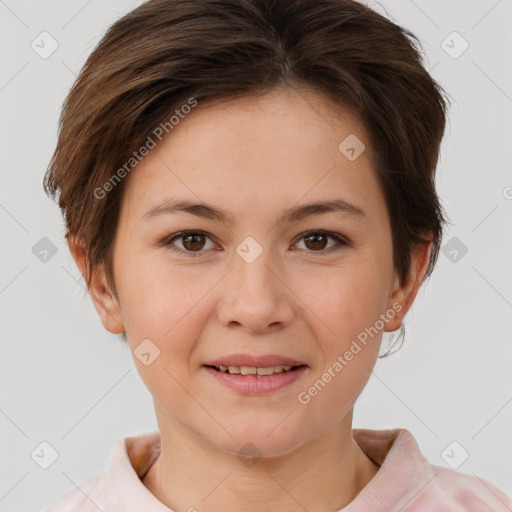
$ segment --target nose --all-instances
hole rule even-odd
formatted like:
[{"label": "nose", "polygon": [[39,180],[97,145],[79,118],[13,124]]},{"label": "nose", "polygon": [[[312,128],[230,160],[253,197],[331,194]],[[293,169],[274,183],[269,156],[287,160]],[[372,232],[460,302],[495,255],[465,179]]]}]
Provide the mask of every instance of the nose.
[{"label": "nose", "polygon": [[262,334],[274,332],[287,326],[292,322],[294,315],[293,294],[291,290],[291,283],[287,283],[287,277],[283,267],[279,262],[273,261],[269,251],[265,251],[254,261],[249,263],[237,254],[234,254],[233,261],[234,268],[228,273],[220,291],[222,297],[219,302],[217,312],[219,320],[224,327],[240,329],[252,334]]}]

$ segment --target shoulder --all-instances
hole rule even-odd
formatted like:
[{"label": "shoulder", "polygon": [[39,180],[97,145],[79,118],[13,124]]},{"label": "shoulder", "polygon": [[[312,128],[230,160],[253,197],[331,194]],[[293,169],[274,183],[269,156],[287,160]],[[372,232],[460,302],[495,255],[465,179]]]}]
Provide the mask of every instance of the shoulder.
[{"label": "shoulder", "polygon": [[117,512],[121,510],[115,500],[115,498],[109,490],[107,474],[107,471],[103,471],[92,477],[83,484],[68,492],[57,499],[45,508],[42,512],[75,512],[79,510],[81,512],[98,512],[99,509],[103,512]]},{"label": "shoulder", "polygon": [[149,432],[119,439],[113,444],[110,454],[107,469],[94,475],[84,483],[80,483],[74,488],[51,503],[42,512],[110,512],[119,512],[127,510],[170,510],[161,505],[143,484],[141,477],[147,472],[158,456],[160,447],[160,439],[159,432]]},{"label": "shoulder", "polygon": [[417,494],[410,507],[404,507],[404,512],[411,512],[428,508],[429,512],[472,512],[478,510],[478,512],[503,512],[512,511],[512,500],[502,491],[487,480],[483,478],[435,465],[431,465],[431,479],[425,483],[425,487]]},{"label": "shoulder", "polygon": [[353,433],[356,441],[363,450],[380,468],[374,477],[361,492],[354,502],[346,508],[343,512],[386,512],[398,510],[405,512],[512,512],[512,500],[502,491],[485,479],[473,474],[464,473],[430,463],[422,453],[417,442],[412,433],[405,429],[374,430],[362,429],[355,429]]}]

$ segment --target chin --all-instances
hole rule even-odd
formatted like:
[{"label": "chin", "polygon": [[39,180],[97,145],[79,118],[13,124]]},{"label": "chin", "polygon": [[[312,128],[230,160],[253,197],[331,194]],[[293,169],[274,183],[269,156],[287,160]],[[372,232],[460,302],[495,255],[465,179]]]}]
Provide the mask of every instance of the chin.
[{"label": "chin", "polygon": [[247,428],[236,428],[232,427],[227,429],[233,437],[228,436],[224,436],[220,439],[211,439],[211,434],[207,439],[218,447],[224,451],[234,454],[241,457],[279,457],[288,454],[301,446],[305,441],[303,433],[295,432],[289,428],[284,428],[276,427],[280,421],[274,421],[270,426],[259,424],[256,421]]}]

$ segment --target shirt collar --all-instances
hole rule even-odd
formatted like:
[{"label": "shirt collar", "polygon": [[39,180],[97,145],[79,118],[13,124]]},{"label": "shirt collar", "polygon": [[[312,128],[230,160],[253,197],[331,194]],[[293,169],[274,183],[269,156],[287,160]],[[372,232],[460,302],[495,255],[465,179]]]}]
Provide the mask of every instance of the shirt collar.
[{"label": "shirt collar", "polygon": [[[435,474],[432,467],[421,453],[418,444],[410,432],[405,429],[373,430],[352,428],[353,439],[360,447],[380,468],[373,478],[361,491],[352,502],[338,512],[388,512],[396,507],[402,508],[410,501],[434,478]],[[174,512],[156,498],[145,486],[142,481],[146,473],[156,460],[160,452],[160,433],[156,431],[117,440],[110,453],[108,475],[108,487],[113,490],[126,512],[138,512],[142,510],[151,510],[155,512]]]},{"label": "shirt collar", "polygon": [[351,503],[339,512],[388,512],[392,510],[402,510],[436,475],[432,466],[422,454],[417,442],[411,433],[406,429],[371,430],[367,429],[352,429],[354,440],[361,448],[380,468],[370,482],[365,486]]}]

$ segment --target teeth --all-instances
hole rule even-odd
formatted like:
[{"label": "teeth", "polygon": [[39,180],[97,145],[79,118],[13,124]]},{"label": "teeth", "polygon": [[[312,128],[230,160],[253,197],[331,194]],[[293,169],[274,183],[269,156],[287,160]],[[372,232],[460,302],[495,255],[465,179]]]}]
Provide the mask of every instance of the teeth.
[{"label": "teeth", "polygon": [[252,375],[257,375],[266,376],[284,372],[291,370],[292,366],[284,366],[262,367],[251,367],[226,366],[222,365],[216,368],[222,372],[231,374]]},{"label": "teeth", "polygon": [[257,369],[257,374],[260,375],[272,375],[274,372],[275,374],[275,369],[272,367],[263,367]]}]

